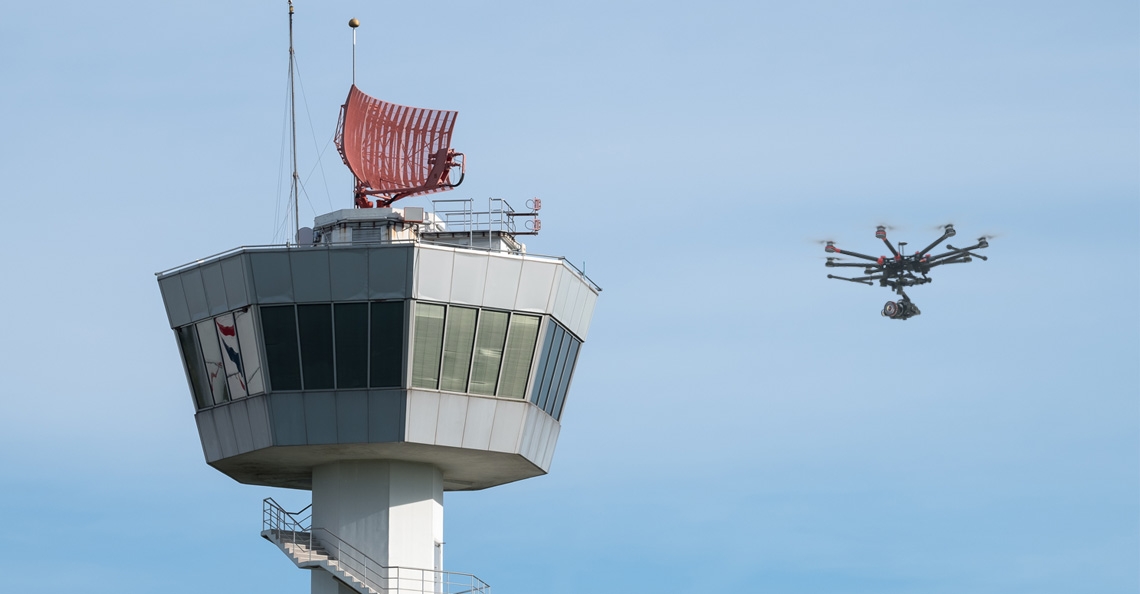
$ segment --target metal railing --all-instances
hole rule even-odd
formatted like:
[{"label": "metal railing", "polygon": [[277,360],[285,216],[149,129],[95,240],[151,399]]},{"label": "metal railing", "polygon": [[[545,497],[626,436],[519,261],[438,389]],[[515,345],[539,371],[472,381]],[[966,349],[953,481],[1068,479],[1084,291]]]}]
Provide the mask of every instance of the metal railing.
[{"label": "metal railing", "polygon": [[465,573],[382,565],[326,529],[311,526],[311,504],[297,512],[288,512],[271,498],[266,498],[263,503],[263,534],[284,549],[286,544],[296,545],[292,554],[298,563],[327,561],[331,573],[343,573],[344,577],[355,580],[371,591],[394,594],[490,594],[490,587],[475,575]]}]

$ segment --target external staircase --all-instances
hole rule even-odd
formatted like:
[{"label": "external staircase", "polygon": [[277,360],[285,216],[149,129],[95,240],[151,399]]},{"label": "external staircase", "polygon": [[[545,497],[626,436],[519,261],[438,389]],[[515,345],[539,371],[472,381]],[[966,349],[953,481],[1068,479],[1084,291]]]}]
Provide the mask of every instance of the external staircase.
[{"label": "external staircase", "polygon": [[297,512],[287,512],[270,497],[263,501],[263,528],[261,536],[278,546],[298,568],[327,571],[335,578],[361,594],[490,594],[490,587],[476,576],[462,573],[381,565],[325,529],[311,526],[311,505]]}]

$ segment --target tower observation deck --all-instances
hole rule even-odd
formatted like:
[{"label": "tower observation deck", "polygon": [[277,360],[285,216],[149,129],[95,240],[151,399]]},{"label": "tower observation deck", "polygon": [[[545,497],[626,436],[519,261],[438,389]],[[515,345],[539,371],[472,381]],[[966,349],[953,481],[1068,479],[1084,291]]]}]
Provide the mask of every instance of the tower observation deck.
[{"label": "tower observation deck", "polygon": [[[292,514],[266,499],[262,536],[281,547],[298,566],[312,570],[313,593],[487,592],[487,585],[473,576],[443,571],[443,492],[483,489],[545,474],[551,466],[570,386],[600,288],[564,258],[528,254],[519,236],[537,233],[537,199],[520,212],[504,201],[438,200],[432,208],[391,206],[408,189],[378,194],[358,175],[356,206],[317,217],[312,231],[302,230],[295,245],[243,246],[159,273],[158,283],[183,364],[206,463],[240,483],[312,490],[312,508]],[[406,194],[437,192],[454,187],[437,161],[423,160],[432,177]],[[437,144],[431,150],[454,168],[456,152]]]}]

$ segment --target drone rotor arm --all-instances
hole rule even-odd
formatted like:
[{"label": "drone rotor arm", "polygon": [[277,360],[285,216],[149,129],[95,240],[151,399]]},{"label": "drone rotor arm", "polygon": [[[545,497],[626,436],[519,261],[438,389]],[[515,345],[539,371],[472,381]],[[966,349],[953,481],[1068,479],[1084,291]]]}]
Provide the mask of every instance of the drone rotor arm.
[{"label": "drone rotor arm", "polygon": [[921,254],[925,254],[950,237],[954,236],[956,233],[952,226],[947,226],[942,236],[940,237],[924,249],[919,252]]},{"label": "drone rotor arm", "polygon": [[829,274],[827,278],[831,279],[842,280],[856,283],[870,285],[874,284],[867,277],[851,278],[842,277]]},{"label": "drone rotor arm", "polygon": [[833,248],[835,253],[839,253],[845,255],[853,257],[861,258],[867,260],[877,263],[879,258],[869,256],[864,254],[853,252],[848,251],[837,248]]}]

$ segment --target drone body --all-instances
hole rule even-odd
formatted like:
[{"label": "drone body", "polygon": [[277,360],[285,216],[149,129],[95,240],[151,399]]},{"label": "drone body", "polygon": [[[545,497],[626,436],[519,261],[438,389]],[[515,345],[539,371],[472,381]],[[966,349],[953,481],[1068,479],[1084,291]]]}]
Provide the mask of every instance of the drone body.
[{"label": "drone body", "polygon": [[921,313],[905,292],[904,288],[933,282],[928,275],[933,268],[946,264],[971,262],[975,257],[985,261],[986,257],[972,252],[989,246],[986,236],[981,237],[975,245],[962,249],[946,244],[947,252],[933,255],[928,252],[956,233],[952,224],[942,226],[943,235],[925,248],[910,255],[903,254],[906,242],[898,242],[898,249],[888,241],[885,226],[878,225],[875,236],[885,244],[892,255],[875,257],[840,249],[831,241],[826,242],[825,251],[830,254],[840,254],[868,261],[867,263],[837,263],[838,257],[827,257],[826,267],[846,267],[863,268],[864,276],[849,278],[827,274],[829,278],[870,285],[877,281],[880,286],[889,287],[903,299],[896,301],[887,301],[880,315],[893,319],[905,320]]}]

